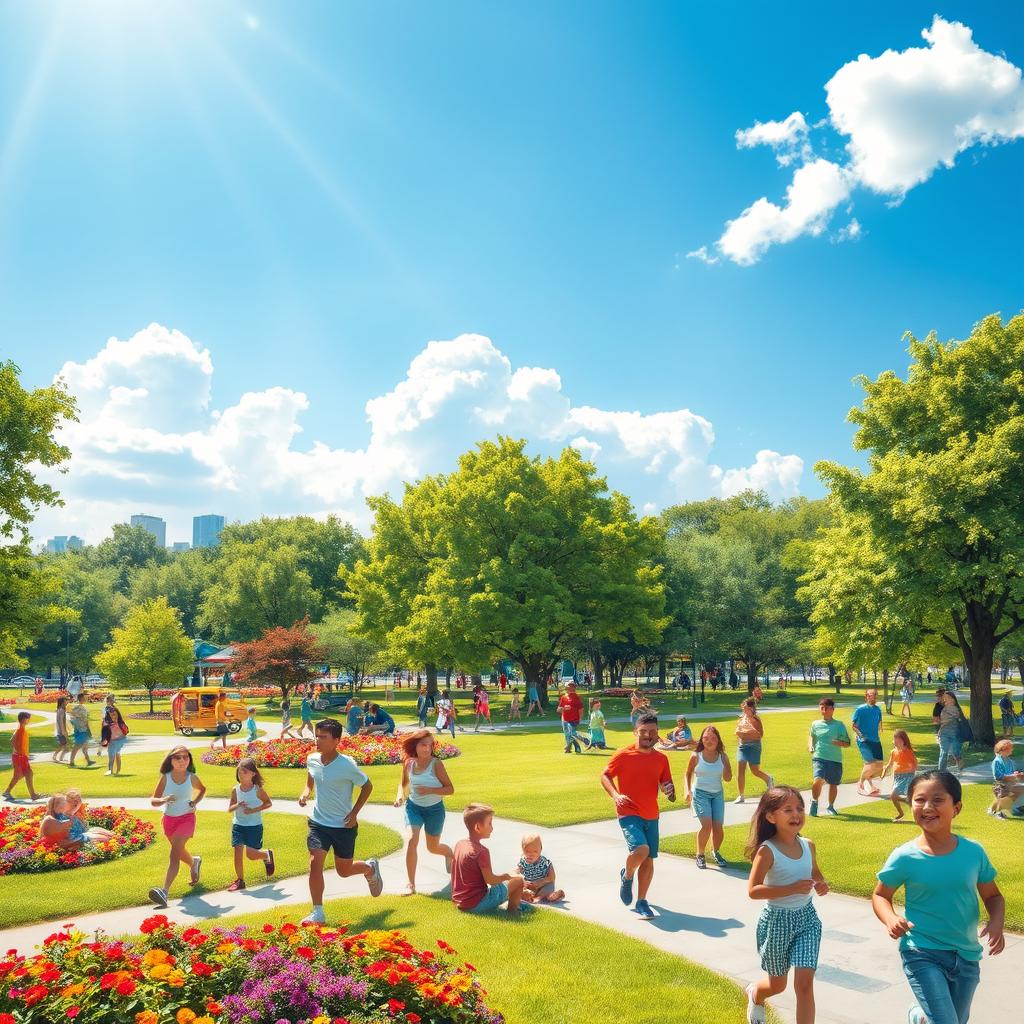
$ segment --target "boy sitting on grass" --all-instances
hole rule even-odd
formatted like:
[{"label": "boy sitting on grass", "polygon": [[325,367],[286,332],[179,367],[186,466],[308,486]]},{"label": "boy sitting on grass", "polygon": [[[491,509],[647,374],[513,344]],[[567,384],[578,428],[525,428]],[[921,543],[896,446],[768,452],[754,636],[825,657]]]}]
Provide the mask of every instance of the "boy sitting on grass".
[{"label": "boy sitting on grass", "polygon": [[470,837],[455,844],[451,884],[453,902],[458,909],[475,914],[491,912],[507,902],[507,912],[512,915],[530,906],[522,903],[524,880],[521,876],[509,874],[495,875],[492,870],[489,851],[483,844],[483,840],[489,838],[493,831],[493,809],[486,805],[471,802],[465,809],[463,819]]}]

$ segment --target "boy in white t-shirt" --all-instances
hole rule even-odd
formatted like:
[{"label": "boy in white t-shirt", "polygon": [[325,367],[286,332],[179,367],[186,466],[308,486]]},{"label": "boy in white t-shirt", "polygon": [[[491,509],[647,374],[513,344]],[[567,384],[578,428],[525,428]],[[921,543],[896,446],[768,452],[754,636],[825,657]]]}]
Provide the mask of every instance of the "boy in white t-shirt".
[{"label": "boy in white t-shirt", "polygon": [[[304,807],[313,796],[313,808],[308,824],[307,848],[310,854],[309,885],[313,909],[302,923],[325,924],[323,905],[324,881],[324,863],[329,852],[334,854],[335,869],[340,877],[363,875],[366,879],[372,896],[379,896],[383,887],[378,860],[358,861],[353,859],[358,828],[357,816],[372,791],[372,783],[351,757],[338,753],[337,747],[342,734],[341,724],[333,719],[324,719],[315,725],[317,751],[307,757],[307,783],[297,802]],[[353,805],[353,789],[360,786],[360,794]]]}]

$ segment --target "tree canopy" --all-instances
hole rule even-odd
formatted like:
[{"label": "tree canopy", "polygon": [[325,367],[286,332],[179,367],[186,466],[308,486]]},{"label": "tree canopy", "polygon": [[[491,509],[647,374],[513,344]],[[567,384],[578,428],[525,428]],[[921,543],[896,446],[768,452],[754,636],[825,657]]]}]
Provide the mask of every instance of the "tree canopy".
[{"label": "tree canopy", "polygon": [[232,669],[233,678],[239,683],[256,683],[280,686],[284,700],[296,686],[306,683],[320,676],[320,665],[325,659],[325,651],[310,631],[308,621],[304,620],[287,627],[275,627],[265,630],[258,639],[236,645]]}]

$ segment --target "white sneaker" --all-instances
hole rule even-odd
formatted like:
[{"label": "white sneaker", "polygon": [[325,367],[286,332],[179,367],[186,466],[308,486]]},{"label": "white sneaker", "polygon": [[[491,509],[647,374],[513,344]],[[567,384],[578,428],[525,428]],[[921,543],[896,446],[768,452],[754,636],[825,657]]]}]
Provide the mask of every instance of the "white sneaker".
[{"label": "white sneaker", "polygon": [[747,986],[746,991],[748,1001],[746,1016],[747,1024],[763,1024],[766,1020],[766,1014],[765,1007],[755,1003],[753,995],[754,985],[752,984]]},{"label": "white sneaker", "polygon": [[112,774],[113,774],[111,770],[107,770],[104,774],[106,776],[112,776]]},{"label": "white sneaker", "polygon": [[907,1018],[907,1024],[930,1024],[929,1020],[920,1006],[915,1004],[908,1009]]},{"label": "white sneaker", "polygon": [[741,795],[734,799],[733,804],[745,804],[745,797]]},{"label": "white sneaker", "polygon": [[310,924],[314,924],[321,925],[326,923],[325,913],[322,907],[314,907],[309,915],[302,920],[301,924],[305,925]]}]

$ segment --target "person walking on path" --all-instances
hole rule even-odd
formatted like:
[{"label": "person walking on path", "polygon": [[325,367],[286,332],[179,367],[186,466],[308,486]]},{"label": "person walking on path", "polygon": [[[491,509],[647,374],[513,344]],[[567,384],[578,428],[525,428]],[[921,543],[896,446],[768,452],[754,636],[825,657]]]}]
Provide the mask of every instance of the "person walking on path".
[{"label": "person walking on path", "polygon": [[315,732],[313,722],[313,718],[314,708],[312,695],[304,691],[300,706],[300,726],[297,734],[300,738],[308,728],[310,738],[315,738]]},{"label": "person walking on path", "polygon": [[857,793],[863,796],[875,796],[880,795],[881,790],[872,780],[881,774],[884,755],[881,741],[882,721],[882,710],[877,704],[877,692],[873,687],[865,691],[865,702],[856,708],[852,717],[852,724],[857,742],[857,746],[863,761],[863,766],[857,785]]},{"label": "person walking on path", "polygon": [[558,702],[558,711],[561,718],[563,734],[565,741],[564,753],[570,753],[570,745],[576,754],[581,754],[581,748],[577,733],[583,707],[582,701],[576,691],[576,682],[569,682]]},{"label": "person walking on path", "polygon": [[940,751],[938,766],[938,771],[945,771],[948,767],[951,759],[955,764],[954,773],[959,774],[962,769],[963,726],[964,716],[954,692],[947,689],[942,696],[942,707],[938,716],[938,739]]},{"label": "person walking on path", "polygon": [[[372,792],[372,783],[351,757],[339,753],[337,748],[342,734],[341,724],[333,719],[324,719],[316,724],[315,735],[317,750],[307,756],[307,782],[298,799],[299,806],[304,807],[313,798],[313,809],[308,822],[307,848],[309,852],[309,887],[313,911],[304,919],[303,924],[324,924],[326,920],[323,907],[324,879],[324,864],[328,853],[333,852],[336,873],[342,878],[363,874],[373,897],[379,896],[383,887],[378,860],[359,861],[353,860],[358,829],[358,814]],[[355,786],[361,787],[359,796],[353,805],[352,796]]]},{"label": "person walking on path", "polygon": [[722,855],[720,849],[724,836],[724,793],[723,782],[732,780],[732,769],[719,732],[715,726],[706,726],[701,734],[696,749],[690,759],[686,773],[686,798],[692,800],[693,809],[701,825],[696,837],[696,866],[701,869],[706,868],[705,851],[709,836],[712,840],[712,856],[719,867],[727,867],[728,863]]},{"label": "person walking on path", "polygon": [[56,704],[55,719],[55,748],[51,760],[56,763],[64,763],[64,758],[69,752],[69,729],[66,706],[68,701],[68,697],[59,697]]},{"label": "person walking on path", "polygon": [[297,738],[293,730],[291,715],[291,703],[289,697],[284,697],[281,704],[281,730],[279,738],[284,739],[288,738],[293,739]]},{"label": "person walking on path", "polygon": [[[980,976],[980,961],[984,952],[979,938],[985,938],[990,956],[1001,953],[1005,945],[1003,930],[1005,901],[995,881],[996,871],[981,844],[951,832],[952,822],[962,809],[962,789],[959,781],[947,771],[922,772],[910,785],[910,800],[914,819],[922,834],[892,851],[879,873],[872,899],[872,909],[892,939],[899,939],[903,968],[916,1001],[907,1015],[908,1024],[966,1024]],[[902,915],[894,908],[893,897],[902,886],[906,893]],[[979,897],[985,906],[989,921],[979,930]]]},{"label": "person walking on path", "polygon": [[510,695],[510,700],[508,710],[508,724],[511,725],[514,721],[522,725],[521,706],[521,701],[518,688],[513,688]]},{"label": "person walking on path", "polygon": [[1014,707],[1012,698],[1008,692],[1002,695],[999,702],[999,707],[1004,738],[1012,738],[1014,733],[1015,719]]},{"label": "person walking on path", "polygon": [[263,848],[264,831],[262,813],[273,805],[265,787],[265,782],[254,758],[247,757],[240,760],[236,769],[236,784],[232,789],[227,811],[233,815],[231,837],[236,878],[228,887],[228,891],[243,891],[246,887],[244,879],[244,859],[262,861],[267,877],[275,873],[275,859],[273,850]]},{"label": "person walking on path", "polygon": [[813,905],[812,891],[823,897],[830,889],[817,864],[814,844],[799,834],[805,823],[804,801],[800,792],[790,786],[770,787],[762,797],[752,820],[746,855],[752,862],[747,892],[751,899],[768,901],[758,919],[756,933],[761,965],[768,977],[747,987],[747,1024],[762,1024],[766,1019],[764,1004],[766,999],[785,990],[789,972],[793,968],[797,1024],[814,1024],[815,1006],[813,987],[822,934],[822,925]]},{"label": "person walking on path", "polygon": [[527,699],[528,705],[526,715],[528,719],[535,707],[537,711],[538,717],[544,717],[544,712],[539,697],[539,691],[536,682],[528,681],[527,686]]},{"label": "person walking on path", "polygon": [[121,751],[125,743],[129,730],[119,709],[115,703],[115,698],[113,694],[109,694],[106,698],[101,729],[101,743],[106,746],[108,765],[107,776],[119,775],[121,771]]},{"label": "person walking on path", "polygon": [[833,698],[825,697],[818,704],[823,718],[811,723],[809,735],[808,749],[812,756],[812,798],[809,811],[811,816],[817,816],[819,799],[824,784],[829,784],[827,813],[834,816],[839,815],[834,805],[843,771],[842,749],[850,746],[850,737],[845,725],[841,722],[834,720],[835,704]]},{"label": "person walking on path", "polygon": [[428,699],[425,686],[419,686],[416,705],[418,722],[420,729],[426,728],[427,718],[430,708],[430,703]]},{"label": "person walking on path", "polygon": [[658,719],[653,712],[644,712],[634,725],[635,742],[622,748],[612,756],[601,776],[602,787],[614,801],[619,825],[626,841],[628,852],[625,866],[620,872],[619,897],[627,907],[633,900],[634,877],[638,882],[635,910],[642,918],[652,919],[654,915],[647,900],[659,847],[659,817],[658,798],[659,788],[671,802],[676,799],[669,758],[655,748],[658,741]]},{"label": "person walking on path", "polygon": [[72,747],[69,760],[69,766],[74,767],[76,754],[81,750],[85,756],[87,766],[91,766],[94,762],[89,756],[89,746],[92,736],[89,724],[89,715],[85,691],[80,691],[69,715],[72,727]]},{"label": "person walking on path", "polygon": [[415,879],[418,857],[418,848],[421,829],[426,832],[426,847],[429,852],[445,858],[446,873],[450,874],[453,854],[451,848],[440,841],[446,815],[444,797],[453,795],[455,790],[444,764],[436,756],[436,739],[429,729],[422,729],[402,737],[401,744],[404,756],[403,768],[394,805],[399,808],[405,802],[405,823],[407,828],[406,859],[408,882],[400,895],[412,895],[416,893]]},{"label": "person walking on path", "polygon": [[151,800],[152,806],[163,808],[162,828],[170,846],[169,862],[163,886],[149,889],[149,897],[159,908],[166,908],[171,886],[178,873],[180,864],[185,864],[190,870],[190,883],[193,887],[199,883],[202,858],[189,852],[186,844],[194,836],[196,824],[196,807],[205,794],[206,788],[196,774],[191,752],[181,745],[172,748],[160,766],[160,778]]},{"label": "person walking on path", "polygon": [[901,710],[901,717],[912,718],[913,685],[909,676],[905,675],[903,681],[900,691],[900,695],[902,703]]},{"label": "person walking on path", "polygon": [[40,799],[40,795],[35,790],[29,750],[30,742],[27,725],[32,716],[29,712],[23,711],[17,715],[18,726],[12,736],[11,746],[12,752],[12,777],[3,793],[3,801],[13,801],[12,789],[24,778],[29,794],[30,800],[34,801]]},{"label": "person walking on path", "polygon": [[228,725],[226,712],[227,708],[227,697],[225,693],[219,692],[214,703],[215,727],[215,735],[210,747],[213,751],[219,739],[223,749],[227,750]]},{"label": "person walking on path", "polygon": [[762,748],[764,725],[757,712],[757,703],[749,697],[741,702],[741,714],[735,730],[738,741],[737,761],[738,769],[738,795],[733,803],[742,804],[745,799],[745,776],[748,765],[752,774],[766,783],[766,788],[771,789],[774,784],[774,777],[761,770]]},{"label": "person walking on path", "polygon": [[891,769],[893,773],[893,782],[890,797],[896,811],[896,816],[891,820],[895,823],[905,820],[901,799],[909,800],[909,786],[918,768],[918,760],[908,733],[901,728],[893,733],[893,748],[890,757],[883,770],[880,779]]}]

